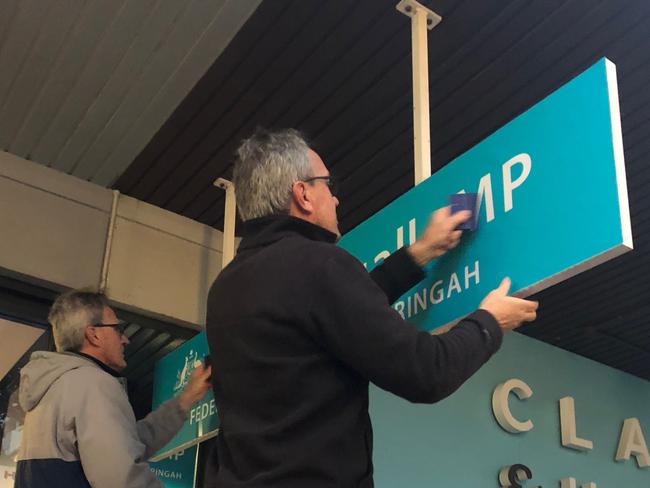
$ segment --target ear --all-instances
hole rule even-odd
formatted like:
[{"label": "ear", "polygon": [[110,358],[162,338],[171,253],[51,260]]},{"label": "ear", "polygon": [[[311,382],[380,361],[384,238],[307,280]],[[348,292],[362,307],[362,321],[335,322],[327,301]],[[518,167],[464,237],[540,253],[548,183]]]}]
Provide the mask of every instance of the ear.
[{"label": "ear", "polygon": [[97,334],[97,329],[93,327],[86,327],[84,332],[85,338],[88,343],[93,346],[99,347],[101,343],[101,341],[98,335]]},{"label": "ear", "polygon": [[314,209],[310,186],[302,181],[296,181],[292,187],[292,206],[299,215],[309,215],[313,213]]}]

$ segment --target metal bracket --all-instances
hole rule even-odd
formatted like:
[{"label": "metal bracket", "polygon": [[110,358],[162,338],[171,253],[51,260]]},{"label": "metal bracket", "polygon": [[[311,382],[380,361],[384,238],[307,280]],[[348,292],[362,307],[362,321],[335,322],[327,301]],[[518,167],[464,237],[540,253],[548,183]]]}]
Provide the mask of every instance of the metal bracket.
[{"label": "metal bracket", "polygon": [[213,183],[214,186],[223,189],[225,192],[232,184],[231,182],[223,178],[217,178]]},{"label": "metal bracket", "polygon": [[428,30],[431,30],[441,22],[442,17],[418,2],[414,0],[402,0],[396,5],[396,9],[405,15],[413,18],[417,10],[424,12],[427,20],[426,24]]}]

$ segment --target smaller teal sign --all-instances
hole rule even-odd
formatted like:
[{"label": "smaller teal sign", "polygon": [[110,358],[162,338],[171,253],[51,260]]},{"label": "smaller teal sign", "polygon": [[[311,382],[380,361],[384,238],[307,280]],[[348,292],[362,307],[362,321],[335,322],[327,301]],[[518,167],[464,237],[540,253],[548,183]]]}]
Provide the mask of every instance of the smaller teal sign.
[{"label": "smaller teal sign", "polygon": [[198,449],[197,445],[192,447],[185,449],[159,461],[149,463],[151,470],[165,488],[193,488]]},{"label": "smaller teal sign", "polygon": [[[205,332],[202,332],[157,362],[154,371],[154,382],[152,408],[154,409],[164,402],[174,397],[180,393],[188,382],[196,362],[202,361],[208,353],[208,347]],[[210,389],[204,398],[192,406],[185,424],[172,440],[152,457],[152,461],[160,460],[174,453],[194,445],[217,434],[219,425],[219,419],[212,391]]]}]

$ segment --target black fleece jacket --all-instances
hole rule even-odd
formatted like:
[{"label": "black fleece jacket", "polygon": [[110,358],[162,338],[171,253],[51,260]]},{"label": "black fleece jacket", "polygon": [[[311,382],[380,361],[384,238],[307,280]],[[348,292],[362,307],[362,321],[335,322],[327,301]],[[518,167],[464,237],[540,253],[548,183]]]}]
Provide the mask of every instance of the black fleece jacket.
[{"label": "black fleece jacket", "polygon": [[501,345],[502,333],[491,314],[479,309],[446,334],[431,335],[406,322],[388,305],[424,277],[404,250],[395,253],[369,275],[359,261],[334,244],[335,235],[315,225],[287,216],[275,216],[248,222],[249,235],[242,240],[236,258],[222,271],[210,290],[207,307],[207,335],[213,363],[214,392],[221,422],[217,445],[219,467],[216,486],[224,488],[247,487],[317,488],[324,487],[372,487],[372,430],[368,412],[368,381],[413,402],[433,403],[449,395],[484,364]]}]

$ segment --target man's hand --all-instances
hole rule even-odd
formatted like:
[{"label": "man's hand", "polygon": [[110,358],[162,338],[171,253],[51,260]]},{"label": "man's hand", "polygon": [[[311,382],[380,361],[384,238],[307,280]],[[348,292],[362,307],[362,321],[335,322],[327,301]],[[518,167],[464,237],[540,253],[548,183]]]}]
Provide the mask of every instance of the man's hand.
[{"label": "man's hand", "polygon": [[508,292],[511,284],[509,278],[504,278],[499,287],[490,292],[482,301],[479,308],[488,311],[497,321],[499,325],[504,332],[517,328],[524,322],[535,320],[538,306],[538,302],[508,296]]},{"label": "man's hand", "polygon": [[409,246],[407,250],[416,263],[421,267],[425,265],[430,261],[441,256],[457,245],[463,232],[455,229],[460,225],[471,217],[471,212],[466,210],[451,214],[450,207],[443,207],[432,213],[428,226],[416,242]]},{"label": "man's hand", "polygon": [[210,380],[211,372],[211,366],[205,368],[201,362],[197,362],[192,372],[188,383],[181,394],[179,396],[179,403],[182,409],[187,412],[193,404],[203,398],[211,386]]}]

